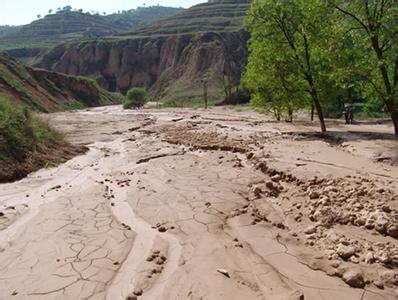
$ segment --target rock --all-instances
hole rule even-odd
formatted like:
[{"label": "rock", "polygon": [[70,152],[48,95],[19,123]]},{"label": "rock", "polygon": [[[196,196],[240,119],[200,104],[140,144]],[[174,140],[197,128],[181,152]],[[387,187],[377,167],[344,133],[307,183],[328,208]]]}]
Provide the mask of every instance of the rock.
[{"label": "rock", "polygon": [[254,195],[257,199],[261,198],[262,191],[260,187],[256,186],[257,187],[254,187],[253,191]]},{"label": "rock", "polygon": [[377,258],[381,263],[385,264],[389,264],[391,262],[391,258],[389,254],[387,252],[383,251],[382,251],[378,253]]},{"label": "rock", "polygon": [[156,257],[157,256],[151,255],[147,257],[146,261],[150,262],[154,260]]},{"label": "rock", "polygon": [[371,264],[375,262],[375,260],[374,256],[372,252],[368,252],[365,256],[365,261],[367,264]]},{"label": "rock", "polygon": [[167,228],[164,226],[160,226],[158,229],[159,232],[163,232],[162,233],[167,231]]},{"label": "rock", "polygon": [[271,190],[275,190],[276,188],[276,187],[272,181],[267,181],[266,183],[266,187]]},{"label": "rock", "polygon": [[319,194],[319,193],[315,191],[311,191],[309,194],[310,199],[318,199],[320,195]]},{"label": "rock", "polygon": [[391,213],[392,210],[391,209],[388,205],[383,205],[382,210],[387,213]]},{"label": "rock", "polygon": [[365,286],[365,282],[363,277],[360,271],[351,269],[345,272],[342,277],[343,281],[350,286],[356,288],[362,288]]},{"label": "rock", "polygon": [[381,216],[380,216],[376,219],[375,224],[375,230],[382,234],[386,233],[388,222],[388,221],[385,217]]},{"label": "rock", "polygon": [[307,227],[304,231],[305,234],[312,234],[316,232],[317,228],[316,226],[311,226]]},{"label": "rock", "polygon": [[137,300],[138,299],[137,296],[136,296],[132,294],[129,295],[124,299],[129,300]]},{"label": "rock", "polygon": [[330,266],[334,268],[338,268],[341,264],[341,262],[337,260],[335,260],[331,262],[330,265]]},{"label": "rock", "polygon": [[57,185],[49,189],[49,191],[59,189],[61,188],[61,185]]},{"label": "rock", "polygon": [[397,288],[398,286],[398,271],[386,271],[381,274],[380,278],[384,285],[393,288]]},{"label": "rock", "polygon": [[379,280],[374,280],[373,283],[376,287],[380,289],[384,289],[384,284]]},{"label": "rock", "polygon": [[143,294],[143,290],[140,288],[136,288],[133,293],[135,296],[141,296]]},{"label": "rock", "polygon": [[223,275],[229,278],[230,278],[229,272],[227,270],[223,269],[217,269],[217,273],[218,272]]},{"label": "rock", "polygon": [[271,180],[275,182],[279,182],[281,180],[281,176],[278,174],[277,174],[273,176],[272,175]]},{"label": "rock", "polygon": [[350,258],[351,256],[355,254],[356,251],[354,247],[350,246],[346,246],[342,244],[340,244],[337,249],[337,253],[341,258],[346,259]]},{"label": "rock", "polygon": [[353,256],[351,256],[349,260],[353,263],[356,264],[360,263],[359,262],[359,259],[357,257]]},{"label": "rock", "polygon": [[160,259],[164,262],[167,260],[167,257],[163,255],[159,257],[161,258]]},{"label": "rock", "polygon": [[387,234],[392,237],[398,239],[398,224],[389,224],[387,227]]}]

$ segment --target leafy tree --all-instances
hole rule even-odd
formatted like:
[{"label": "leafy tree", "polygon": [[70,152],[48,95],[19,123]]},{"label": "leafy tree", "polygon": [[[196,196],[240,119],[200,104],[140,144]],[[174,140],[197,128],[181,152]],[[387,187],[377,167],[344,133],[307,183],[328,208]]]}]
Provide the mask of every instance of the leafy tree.
[{"label": "leafy tree", "polygon": [[273,45],[264,40],[252,40],[249,47],[251,52],[250,58],[247,67],[247,71],[244,77],[244,85],[252,91],[252,97],[251,104],[257,107],[261,107],[266,109],[272,111],[276,119],[280,122],[283,112],[287,112],[289,116],[289,121],[292,121],[292,117],[294,110],[305,107],[310,102],[310,98],[306,92],[303,80],[301,80],[298,68],[294,61],[289,62],[289,57],[283,56],[274,49],[275,45]]},{"label": "leafy tree", "polygon": [[352,59],[345,60],[346,68],[364,82],[365,84],[360,87],[363,94],[375,104],[375,97],[382,99],[391,116],[394,126],[395,134],[398,135],[398,24],[398,2],[395,0],[352,0],[348,1],[337,0],[331,2],[339,14],[340,19],[336,19],[336,24],[339,24],[340,30],[343,34],[342,39],[350,42],[352,46],[344,49]]},{"label": "leafy tree", "polygon": [[147,94],[144,88],[132,88],[128,91],[127,95],[127,99],[124,101],[123,105],[124,109],[136,108],[140,108],[144,106],[146,104],[147,100]]},{"label": "leafy tree", "polygon": [[[309,100],[313,103],[318,114],[322,132],[326,131],[321,102],[322,87],[327,79],[328,70],[327,44],[330,37],[329,26],[332,10],[327,2],[320,0],[307,1],[303,0],[253,0],[247,19],[247,27],[251,33],[249,65],[246,77],[246,84],[256,87],[255,76],[263,76],[262,85],[257,85],[257,96],[261,93],[269,95],[273,102],[279,103],[279,106],[295,107],[305,104]],[[288,103],[293,95],[299,101]],[[264,74],[259,72],[260,68]]]}]

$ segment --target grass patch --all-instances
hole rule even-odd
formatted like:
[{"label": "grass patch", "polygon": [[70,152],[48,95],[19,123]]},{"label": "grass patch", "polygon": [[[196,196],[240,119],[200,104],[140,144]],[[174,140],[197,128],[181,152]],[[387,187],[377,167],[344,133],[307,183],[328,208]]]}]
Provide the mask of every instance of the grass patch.
[{"label": "grass patch", "polygon": [[4,96],[0,96],[0,146],[1,160],[8,160],[10,159],[20,161],[26,158],[27,153],[33,151],[36,147],[49,142],[56,142],[61,140],[62,136],[53,130],[45,123],[33,116],[27,108],[12,105]]},{"label": "grass patch", "polygon": [[61,109],[61,110],[66,111],[72,111],[82,109],[86,107],[80,102],[76,101],[72,101],[72,102],[62,104]]},{"label": "grass patch", "polygon": [[13,104],[0,93],[0,182],[7,182],[19,179],[36,170],[43,167],[57,164],[67,160],[76,155],[85,151],[82,147],[75,147],[65,142],[62,135],[49,127],[49,125],[38,118],[32,115],[30,111],[25,107],[18,106]]}]

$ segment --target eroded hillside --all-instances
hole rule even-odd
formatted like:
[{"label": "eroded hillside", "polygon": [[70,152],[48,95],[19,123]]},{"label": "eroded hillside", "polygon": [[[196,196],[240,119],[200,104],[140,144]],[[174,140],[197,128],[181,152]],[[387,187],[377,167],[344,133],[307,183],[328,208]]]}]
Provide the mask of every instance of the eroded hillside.
[{"label": "eroded hillside", "polygon": [[120,102],[120,98],[117,94],[112,94],[100,88],[94,80],[82,77],[70,76],[58,73],[26,67],[21,63],[5,54],[0,54],[0,93],[7,96],[15,102],[23,105],[37,111],[47,112],[71,108],[78,108],[116,103]]},{"label": "eroded hillside", "polygon": [[47,69],[74,75],[93,76],[101,86],[111,91],[119,91],[124,92],[131,86],[145,86],[161,98],[167,97],[178,98],[199,98],[202,94],[202,80],[208,80],[210,87],[210,95],[221,96],[226,78],[231,85],[237,85],[241,74],[246,64],[247,52],[246,42],[249,36],[243,29],[243,22],[249,4],[241,1],[230,1],[200,4],[156,23],[122,35],[68,45],[58,46],[42,56],[38,66]]}]

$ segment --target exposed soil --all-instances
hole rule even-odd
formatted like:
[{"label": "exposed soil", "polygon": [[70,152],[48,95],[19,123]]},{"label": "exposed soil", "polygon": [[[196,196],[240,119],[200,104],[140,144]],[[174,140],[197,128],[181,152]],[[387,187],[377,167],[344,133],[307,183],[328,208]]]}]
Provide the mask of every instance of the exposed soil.
[{"label": "exposed soil", "polygon": [[344,125],[339,122],[330,123],[328,136],[318,136],[317,125],[302,120],[292,124],[275,122],[253,112],[236,112],[220,108],[208,110],[162,110],[124,111],[118,106],[67,113],[58,113],[45,116],[52,125],[65,133],[71,143],[88,146],[89,151],[57,167],[41,170],[18,182],[0,185],[0,298],[75,299],[358,299],[398,299],[398,141],[391,134],[393,125],[364,123],[359,125]]},{"label": "exposed soil", "polygon": [[13,159],[12,161],[0,159],[0,183],[11,182],[26,177],[27,175],[44,167],[53,167],[69,160],[77,155],[83,154],[89,149],[83,146],[78,146],[65,142],[55,142],[52,144],[42,145],[38,146],[27,154],[25,158],[18,161]]}]

